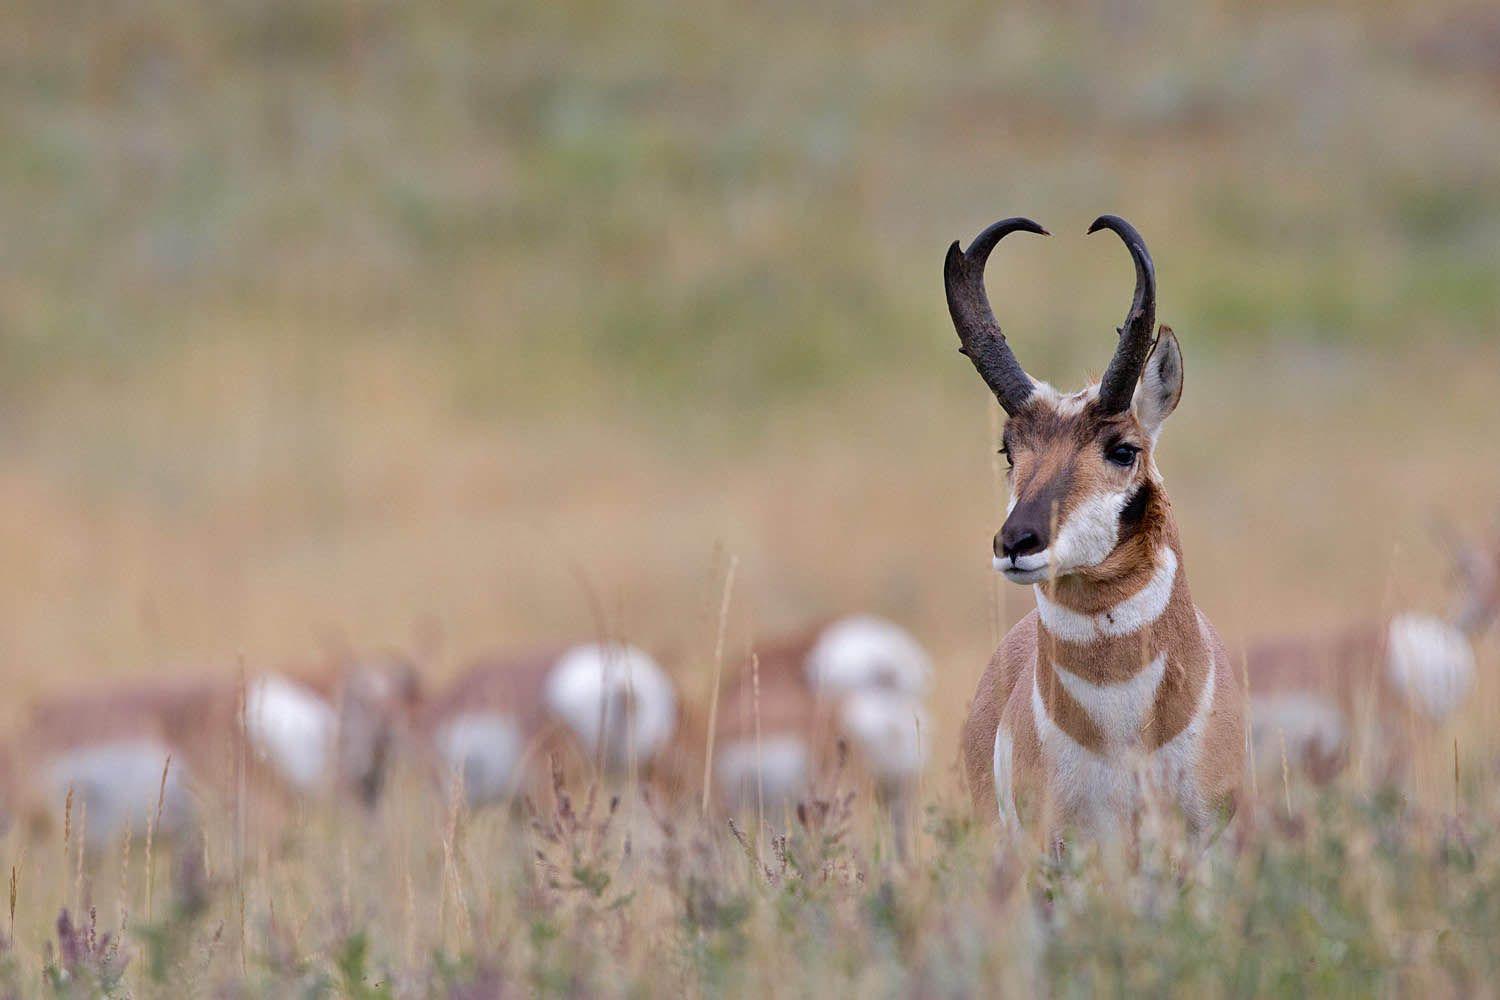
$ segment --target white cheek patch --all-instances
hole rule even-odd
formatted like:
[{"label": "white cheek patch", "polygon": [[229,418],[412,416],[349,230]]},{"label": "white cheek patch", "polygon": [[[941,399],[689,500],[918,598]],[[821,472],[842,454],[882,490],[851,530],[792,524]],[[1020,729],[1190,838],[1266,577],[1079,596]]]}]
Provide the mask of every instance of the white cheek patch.
[{"label": "white cheek patch", "polygon": [[840,715],[841,728],[857,748],[866,764],[877,778],[890,783],[911,780],[920,772],[927,758],[929,722],[921,702],[900,692],[887,690],[865,690],[850,695],[841,706]]},{"label": "white cheek patch", "polygon": [[247,740],[260,758],[268,763],[293,786],[304,793],[319,790],[329,779],[329,764],[338,725],[335,708],[309,688],[277,675],[268,675],[251,682],[246,693],[245,724]]},{"label": "white cheek patch", "polygon": [[163,787],[163,773],[170,749],[154,740],[131,740],[83,746],[52,757],[44,767],[44,784],[49,800],[61,814],[70,791],[74,799],[72,821],[91,849],[103,848],[123,834],[128,825],[135,836],[142,836],[155,820],[158,798],[162,801],[159,832],[176,833],[187,827],[193,820],[193,807],[185,769],[178,756],[173,758]]},{"label": "white cheek patch", "polygon": [[569,728],[591,756],[601,753],[610,767],[626,767],[632,757],[642,763],[648,762],[669,743],[676,729],[676,694],[671,682],[649,654],[630,646],[589,644],[573,648],[561,657],[548,676],[545,694],[546,706]]},{"label": "white cheek patch", "polygon": [[869,689],[883,689],[919,696],[926,689],[932,669],[929,658],[919,643],[903,628],[877,617],[862,615],[843,619],[824,629],[808,654],[805,665],[809,682],[819,693],[839,693]]},{"label": "white cheek patch", "polygon": [[1118,544],[1120,517],[1133,491],[1111,492],[1093,494],[1079,503],[1058,528],[1057,536],[1049,550],[1056,573],[1095,566],[1104,561]]},{"label": "white cheek patch", "polygon": [[515,720],[498,713],[464,713],[445,723],[435,735],[436,746],[450,774],[461,781],[465,799],[469,806],[475,807],[510,798],[519,790],[521,758],[524,752],[524,742]]},{"label": "white cheek patch", "polygon": [[1034,589],[1039,616],[1045,629],[1057,638],[1074,643],[1087,643],[1106,638],[1130,635],[1156,621],[1166,609],[1174,592],[1178,563],[1175,551],[1164,545],[1157,553],[1156,568],[1151,578],[1140,591],[1104,612],[1092,615],[1075,611],[1052,602],[1039,584]]},{"label": "white cheek patch", "polygon": [[716,753],[715,768],[724,802],[730,806],[755,804],[758,794],[766,802],[793,801],[802,796],[808,786],[810,757],[807,745],[801,737],[790,735],[770,735],[759,740],[739,740],[728,743]]},{"label": "white cheek patch", "polygon": [[1452,625],[1428,616],[1405,614],[1392,619],[1389,629],[1388,669],[1391,680],[1413,706],[1438,722],[1445,719],[1466,699],[1474,684],[1475,666],[1473,649],[1465,635]]}]

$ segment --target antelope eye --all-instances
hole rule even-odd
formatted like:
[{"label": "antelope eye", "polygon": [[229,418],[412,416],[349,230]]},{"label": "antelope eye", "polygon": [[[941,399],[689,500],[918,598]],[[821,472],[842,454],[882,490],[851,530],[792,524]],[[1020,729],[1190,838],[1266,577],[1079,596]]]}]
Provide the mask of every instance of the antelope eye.
[{"label": "antelope eye", "polygon": [[1141,449],[1133,445],[1124,443],[1117,443],[1109,447],[1105,453],[1106,459],[1111,463],[1123,468],[1127,468],[1131,466]]},{"label": "antelope eye", "polygon": [[997,454],[1003,455],[1009,468],[1014,468],[1014,461],[1010,451],[1007,445],[1002,445]]}]

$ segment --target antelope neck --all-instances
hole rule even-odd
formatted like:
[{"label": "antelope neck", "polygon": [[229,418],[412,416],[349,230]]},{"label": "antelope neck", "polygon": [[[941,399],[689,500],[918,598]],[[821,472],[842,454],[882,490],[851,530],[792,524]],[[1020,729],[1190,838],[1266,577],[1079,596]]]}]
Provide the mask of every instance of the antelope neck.
[{"label": "antelope neck", "polygon": [[[1175,540],[1158,541],[1151,560],[1125,582],[1074,586],[1063,604],[1056,590],[1050,597],[1043,584],[1035,587],[1039,615],[1036,696],[1050,719],[1079,744],[1095,752],[1143,742],[1149,750],[1160,747],[1188,725],[1206,680],[1209,658],[1207,644],[1185,580]],[[1095,586],[1114,593],[1088,593]]]},{"label": "antelope neck", "polygon": [[1066,587],[1045,583],[1033,585],[1042,627],[1054,638],[1072,644],[1093,646],[1112,639],[1130,639],[1155,624],[1174,600],[1186,595],[1185,582],[1180,580],[1180,559],[1173,545],[1162,543],[1149,550],[1151,557],[1121,580],[1104,583],[1071,582]]}]

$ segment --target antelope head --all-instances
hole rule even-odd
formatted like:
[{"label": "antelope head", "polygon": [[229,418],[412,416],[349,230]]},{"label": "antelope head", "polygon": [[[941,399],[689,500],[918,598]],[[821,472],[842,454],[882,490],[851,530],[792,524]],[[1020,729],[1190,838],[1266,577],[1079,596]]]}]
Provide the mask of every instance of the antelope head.
[{"label": "antelope head", "polygon": [[1028,218],[1003,219],[983,231],[965,252],[955,241],[945,261],[945,286],[950,313],[966,354],[1007,413],[1002,450],[1009,464],[1010,501],[1005,520],[993,543],[994,567],[1012,581],[1022,584],[1071,577],[1095,581],[1114,580],[1149,562],[1170,509],[1154,462],[1154,449],[1162,424],[1179,402],[1184,380],[1180,346],[1168,327],[1155,331],[1156,280],[1153,263],[1140,234],[1125,220],[1108,214],[1097,219],[1087,231],[1111,230],[1123,240],[1135,264],[1136,288],[1112,358],[1099,382],[1067,395],[1028,375],[1014,355],[995,318],[984,287],[984,265],[998,241],[1014,231],[1050,235]]},{"label": "antelope head", "polygon": [[387,654],[354,661],[345,668],[336,708],[338,714],[336,749],[340,784],[350,788],[365,805],[373,805],[382,791],[397,741],[410,722],[421,697],[419,676],[411,663],[399,654]]},{"label": "antelope head", "polygon": [[1446,521],[1434,521],[1434,531],[1449,552],[1455,584],[1454,606],[1450,618],[1454,625],[1472,638],[1478,638],[1500,615],[1500,539],[1493,540],[1488,547],[1465,538]]}]

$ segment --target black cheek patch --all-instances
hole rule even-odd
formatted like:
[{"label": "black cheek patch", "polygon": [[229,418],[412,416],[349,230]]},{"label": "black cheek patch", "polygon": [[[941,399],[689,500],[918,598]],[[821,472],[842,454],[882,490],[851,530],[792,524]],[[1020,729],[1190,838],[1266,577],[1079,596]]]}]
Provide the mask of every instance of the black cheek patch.
[{"label": "black cheek patch", "polygon": [[1135,493],[1127,502],[1121,511],[1119,520],[1123,529],[1134,529],[1140,525],[1154,496],[1154,487],[1149,482],[1141,485]]}]

